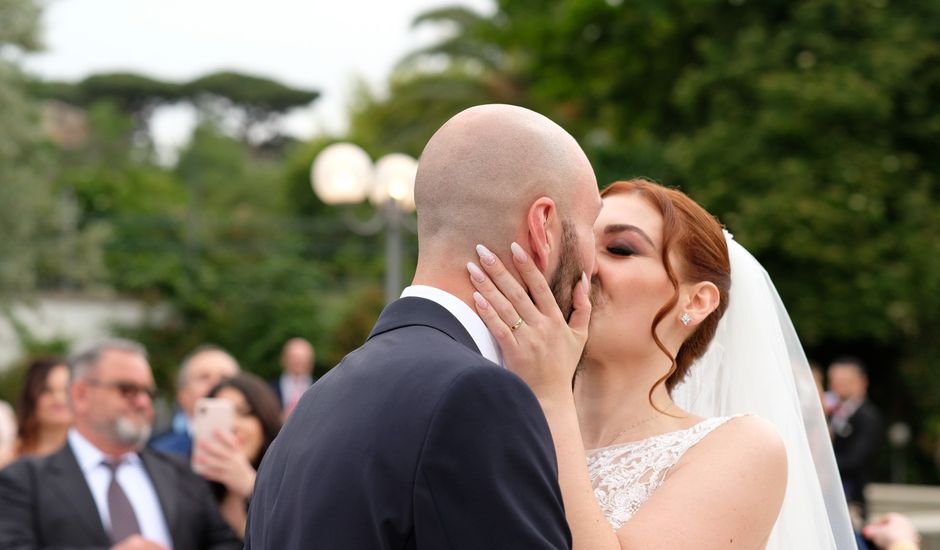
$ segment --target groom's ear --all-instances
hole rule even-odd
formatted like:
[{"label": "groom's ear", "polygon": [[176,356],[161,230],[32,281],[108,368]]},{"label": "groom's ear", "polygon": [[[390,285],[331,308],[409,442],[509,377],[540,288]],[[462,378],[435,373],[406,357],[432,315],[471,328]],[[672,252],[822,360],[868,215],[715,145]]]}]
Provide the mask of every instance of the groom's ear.
[{"label": "groom's ear", "polygon": [[545,274],[551,262],[551,253],[560,236],[560,225],[558,221],[557,209],[553,200],[547,197],[541,197],[532,203],[526,214],[526,228],[529,253],[539,270]]},{"label": "groom's ear", "polygon": [[720,302],[720,291],[714,283],[707,281],[702,281],[691,286],[688,294],[685,311],[689,313],[696,322],[698,324],[717,308]]}]

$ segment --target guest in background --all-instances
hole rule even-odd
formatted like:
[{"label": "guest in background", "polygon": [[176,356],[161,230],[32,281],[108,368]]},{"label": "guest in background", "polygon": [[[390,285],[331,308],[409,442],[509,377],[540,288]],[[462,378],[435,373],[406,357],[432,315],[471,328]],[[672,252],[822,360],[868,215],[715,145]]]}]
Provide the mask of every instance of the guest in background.
[{"label": "guest in background", "polygon": [[12,407],[4,401],[0,401],[0,470],[8,464],[15,458],[15,448],[17,436],[17,429],[16,425],[15,414]]},{"label": "guest in background", "polygon": [[886,550],[919,550],[920,536],[911,521],[903,515],[895,513],[889,513],[880,519],[869,524],[863,530],[864,535],[874,543],[878,548]]},{"label": "guest in background", "polygon": [[315,349],[308,340],[299,337],[288,340],[283,347],[281,356],[282,374],[279,378],[273,381],[272,385],[281,404],[284,419],[287,418],[300,398],[306,390],[315,380],[312,375],[315,361]]},{"label": "guest in background", "polygon": [[68,403],[69,368],[62,359],[51,357],[35,359],[28,367],[16,407],[18,432],[15,454],[17,458],[25,456],[45,456],[59,449],[65,443],[68,430],[72,422],[72,413]]},{"label": "guest in background", "polygon": [[109,340],[96,345],[70,359],[72,380],[68,390],[75,422],[63,447],[49,456],[20,459],[0,472],[0,548],[83,548],[203,550],[238,550],[242,546],[220,515],[206,483],[192,472],[188,466],[171,457],[145,449],[153,419],[153,400],[156,390],[144,347],[129,340]]},{"label": "guest in background", "polygon": [[864,365],[858,358],[842,357],[833,362],[828,369],[829,388],[839,399],[830,416],[830,426],[833,438],[833,446],[847,500],[857,528],[863,524],[867,514],[867,508],[864,493],[875,458],[883,440],[884,424],[880,412],[867,398],[868,378]]},{"label": "guest in background", "polygon": [[224,379],[236,376],[240,370],[238,363],[227,351],[215,345],[205,344],[194,349],[182,361],[177,377],[177,389],[176,398],[178,410],[174,416],[169,430],[154,437],[149,444],[153,449],[187,458],[191,456],[193,443],[191,431],[191,421],[196,401],[207,395],[211,388]]},{"label": "guest in background", "polygon": [[244,537],[248,501],[253,491],[257,469],[268,447],[277,435],[281,427],[281,410],[276,396],[267,383],[251,373],[242,373],[234,378],[224,380],[211,390],[207,396],[231,401],[235,414],[231,433],[218,433],[206,440],[198,440],[195,452],[195,459],[198,471],[205,478],[214,482],[214,488],[223,517],[240,537]]}]

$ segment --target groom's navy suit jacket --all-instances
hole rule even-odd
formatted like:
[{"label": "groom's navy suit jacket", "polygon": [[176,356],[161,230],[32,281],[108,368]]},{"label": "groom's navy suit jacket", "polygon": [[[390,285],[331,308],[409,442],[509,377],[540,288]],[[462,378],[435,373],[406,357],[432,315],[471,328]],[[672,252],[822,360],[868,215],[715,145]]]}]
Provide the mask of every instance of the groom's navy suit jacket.
[{"label": "groom's navy suit jacket", "polygon": [[352,353],[307,391],[263,459],[249,510],[246,550],[497,549],[570,548],[571,543],[557,479],[557,465],[549,429],[534,395],[517,376],[482,357],[467,331],[446,309],[426,299],[409,296],[387,306],[365,344]]}]

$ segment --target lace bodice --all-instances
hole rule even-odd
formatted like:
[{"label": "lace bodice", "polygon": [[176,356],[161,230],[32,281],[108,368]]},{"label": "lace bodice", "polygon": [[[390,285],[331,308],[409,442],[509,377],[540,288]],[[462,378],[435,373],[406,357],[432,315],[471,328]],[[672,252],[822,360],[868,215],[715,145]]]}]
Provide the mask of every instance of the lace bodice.
[{"label": "lace bodice", "polygon": [[687,429],[662,434],[638,441],[615,445],[587,451],[588,468],[595,495],[610,525],[616,530],[629,520],[662,484],[671,468],[676,464],[686,451],[734,416],[708,418]]}]

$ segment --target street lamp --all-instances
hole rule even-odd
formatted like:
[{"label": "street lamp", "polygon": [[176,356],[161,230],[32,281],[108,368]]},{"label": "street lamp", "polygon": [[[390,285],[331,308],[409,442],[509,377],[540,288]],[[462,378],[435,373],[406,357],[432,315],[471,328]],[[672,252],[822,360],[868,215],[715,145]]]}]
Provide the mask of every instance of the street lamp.
[{"label": "street lamp", "polygon": [[374,164],[366,152],[359,147],[349,143],[337,143],[327,147],[317,155],[311,167],[311,184],[316,195],[325,203],[333,205],[359,203],[366,199],[381,209],[373,218],[364,222],[352,219],[346,220],[353,231],[362,234],[374,234],[385,228],[386,241],[385,304],[398,298],[401,291],[402,233],[408,213],[414,211],[414,184],[418,161],[408,155],[395,153],[384,156]]}]

